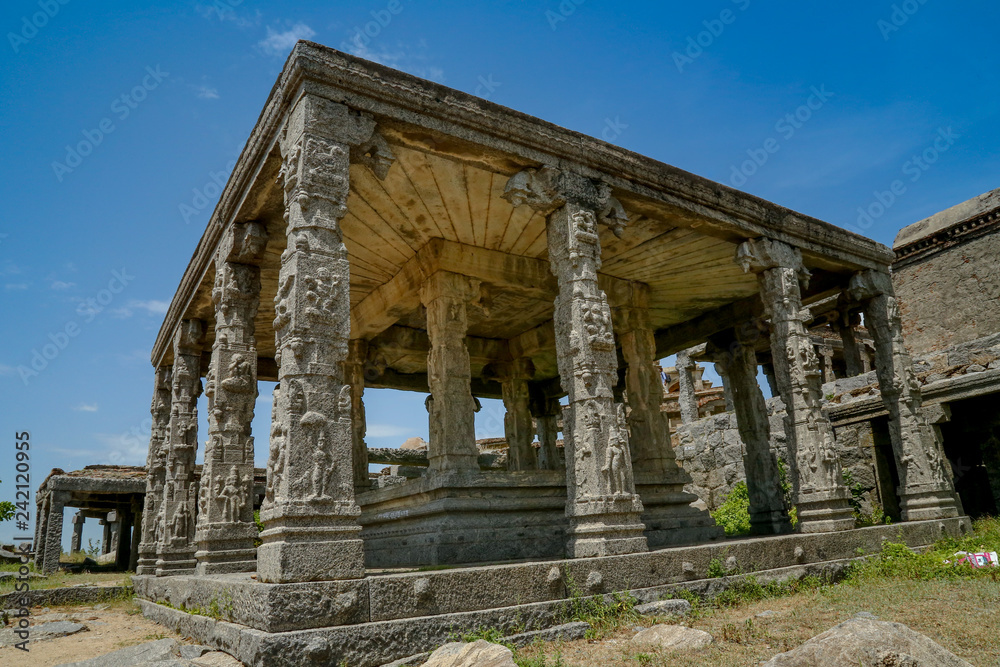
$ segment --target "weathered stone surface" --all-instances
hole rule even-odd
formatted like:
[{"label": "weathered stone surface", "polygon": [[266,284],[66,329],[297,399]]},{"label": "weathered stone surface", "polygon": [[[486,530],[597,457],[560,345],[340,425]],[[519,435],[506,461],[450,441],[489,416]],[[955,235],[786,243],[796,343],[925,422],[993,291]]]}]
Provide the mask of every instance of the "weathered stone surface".
[{"label": "weathered stone surface", "polygon": [[654,602],[637,605],[634,610],[640,614],[652,616],[663,615],[685,615],[690,612],[692,607],[689,601],[682,599],[671,599],[669,600],[662,600]]},{"label": "weathered stone surface", "polygon": [[516,667],[513,658],[513,654],[508,648],[482,640],[470,643],[449,643],[434,651],[422,667]]},{"label": "weathered stone surface", "polygon": [[171,659],[178,644],[177,640],[168,638],[129,647],[87,660],[63,664],[58,667],[133,667],[140,664]]},{"label": "weathered stone surface", "polygon": [[243,667],[243,663],[227,653],[219,651],[212,651],[192,660],[190,664],[197,667]]},{"label": "weathered stone surface", "polygon": [[[87,629],[84,624],[63,620],[34,624],[30,628],[30,636],[29,641],[33,643],[70,635],[83,631]],[[13,629],[0,629],[0,646],[9,646],[24,641],[18,637]]]},{"label": "weathered stone surface", "polygon": [[677,625],[660,624],[644,630],[635,635],[631,640],[633,644],[656,647],[669,650],[691,651],[700,649],[710,645],[713,641],[712,635],[704,631]]},{"label": "weathered stone surface", "polygon": [[777,655],[766,663],[764,667],[812,667],[816,665],[835,667],[971,667],[969,663],[957,657],[927,637],[901,624],[856,617],[838,625],[790,651]]}]

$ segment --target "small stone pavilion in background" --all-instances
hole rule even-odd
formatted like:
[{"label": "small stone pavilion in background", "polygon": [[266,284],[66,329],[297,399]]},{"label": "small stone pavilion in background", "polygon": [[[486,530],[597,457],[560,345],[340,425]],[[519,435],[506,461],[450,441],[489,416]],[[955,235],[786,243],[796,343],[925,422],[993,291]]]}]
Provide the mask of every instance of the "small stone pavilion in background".
[{"label": "small stone pavilion in background", "polygon": [[[305,41],[292,51],[181,280],[153,348],[153,431],[136,586],[146,614],[256,665],[327,664],[378,665],[444,641],[455,629],[552,625],[561,602],[581,587],[588,594],[630,589],[646,599],[673,583],[706,577],[709,560],[725,550],[748,568],[770,569],[855,556],[858,548],[874,547],[890,528],[855,529],[829,420],[820,405],[823,371],[807,327],[806,309],[821,300],[844,321],[862,311],[874,344],[882,400],[890,417],[904,521],[890,535],[917,545],[968,528],[957,510],[949,467],[920,409],[921,395],[905,348],[889,268],[893,252],[873,241],[623,149],[442,86]],[[724,358],[745,452],[754,533],[772,537],[719,544],[719,528],[682,488],[688,478],[676,463],[662,406],[663,389],[657,360],[703,343]],[[371,386],[426,393],[429,434],[427,475],[383,489],[369,486],[363,393]],[[766,349],[782,396],[799,525],[794,535],[782,496],[757,377],[758,349]],[[474,429],[476,398],[502,398],[506,411],[507,468],[482,469]],[[259,548],[252,516],[252,467],[257,447],[269,451]],[[276,380],[270,433],[252,433],[251,424],[259,379]],[[208,396],[208,434],[200,485],[196,482],[197,398]],[[214,599],[223,619],[178,611],[209,608]],[[560,420],[566,465],[554,453]],[[438,571],[406,571],[424,565],[462,566]]]}]

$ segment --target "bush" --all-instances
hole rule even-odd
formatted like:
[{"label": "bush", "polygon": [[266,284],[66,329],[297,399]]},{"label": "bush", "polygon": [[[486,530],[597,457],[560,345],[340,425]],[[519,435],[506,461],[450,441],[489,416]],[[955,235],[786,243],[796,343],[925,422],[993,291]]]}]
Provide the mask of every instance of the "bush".
[{"label": "bush", "polygon": [[711,513],[712,518],[724,529],[727,536],[745,535],[750,533],[749,495],[746,483],[741,481],[734,486],[720,507],[715,511]]}]

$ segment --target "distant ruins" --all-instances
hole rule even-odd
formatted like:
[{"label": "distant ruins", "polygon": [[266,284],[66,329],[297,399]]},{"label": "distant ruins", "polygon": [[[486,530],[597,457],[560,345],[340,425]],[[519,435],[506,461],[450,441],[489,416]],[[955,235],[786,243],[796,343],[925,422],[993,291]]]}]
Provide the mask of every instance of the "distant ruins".
[{"label": "distant ruins", "polygon": [[[654,599],[679,584],[704,579],[715,557],[776,576],[822,573],[891,537],[917,547],[970,528],[958,506],[948,460],[922,407],[922,386],[903,341],[903,321],[890,274],[893,252],[871,240],[625,150],[454,90],[308,42],[298,42],[284,67],[178,287],[154,346],[153,428],[135,584],[145,614],[255,665],[332,664],[379,665],[437,645],[458,629],[553,626],[568,596],[630,590],[641,600]],[[692,357],[720,363],[729,393],[733,419],[756,538],[727,541],[685,485],[693,483],[672,448],[658,359],[680,353],[681,448],[700,422],[687,394]],[[368,386],[426,392],[430,434],[425,475],[376,489],[369,484],[363,396]],[[855,420],[883,419],[900,524],[856,530],[834,430]],[[473,415],[480,396],[504,400],[506,469],[476,447]],[[864,401],[834,403],[823,381],[855,382],[869,351],[875,359]],[[278,380],[269,437],[250,430],[259,379]],[[254,548],[253,455],[259,445],[269,449],[259,548]],[[793,534],[771,442],[781,432],[800,523]],[[197,400],[202,391],[208,398],[209,429],[200,480],[196,474]],[[772,420],[756,378],[759,364],[769,364],[784,417]],[[815,325],[836,327],[842,351],[817,355]],[[555,452],[561,422],[566,464]],[[860,312],[870,339],[855,334]]]}]

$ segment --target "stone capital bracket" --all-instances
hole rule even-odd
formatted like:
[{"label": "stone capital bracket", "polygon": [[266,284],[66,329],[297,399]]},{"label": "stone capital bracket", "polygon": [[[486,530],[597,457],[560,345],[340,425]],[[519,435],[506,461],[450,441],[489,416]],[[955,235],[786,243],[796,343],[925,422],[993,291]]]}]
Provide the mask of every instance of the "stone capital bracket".
[{"label": "stone capital bracket", "polygon": [[882,295],[892,296],[894,291],[890,274],[883,272],[871,270],[866,270],[853,275],[850,280],[848,293],[853,300],[860,303],[867,301]]},{"label": "stone capital bracket", "polygon": [[263,223],[253,221],[238,223],[233,223],[224,235],[220,241],[217,258],[223,261],[240,264],[257,265],[262,258],[268,241],[267,229]]},{"label": "stone capital bracket", "polygon": [[621,237],[629,220],[628,216],[620,202],[611,195],[611,188],[608,184],[548,165],[535,169],[526,169],[516,174],[509,179],[502,197],[516,207],[526,205],[547,215],[570,202],[594,211],[600,224],[608,226],[617,237]]},{"label": "stone capital bracket", "polygon": [[175,348],[179,353],[196,354],[201,354],[205,332],[205,323],[199,319],[184,319],[179,324],[175,336]]},{"label": "stone capital bracket", "polygon": [[439,298],[445,297],[457,299],[468,304],[473,302],[480,297],[480,281],[463,275],[444,271],[438,271],[428,277],[419,292],[421,303],[425,306]]},{"label": "stone capital bracket", "polygon": [[482,369],[482,376],[484,380],[493,380],[501,382],[513,380],[531,380],[534,378],[536,371],[535,365],[530,357],[521,357],[516,359],[504,361],[495,361],[488,364]]},{"label": "stone capital bracket", "polygon": [[743,242],[737,249],[735,259],[745,273],[751,272],[759,274],[772,269],[781,268],[795,270],[803,287],[807,287],[811,274],[805,266],[799,249],[780,241],[763,237]]}]

